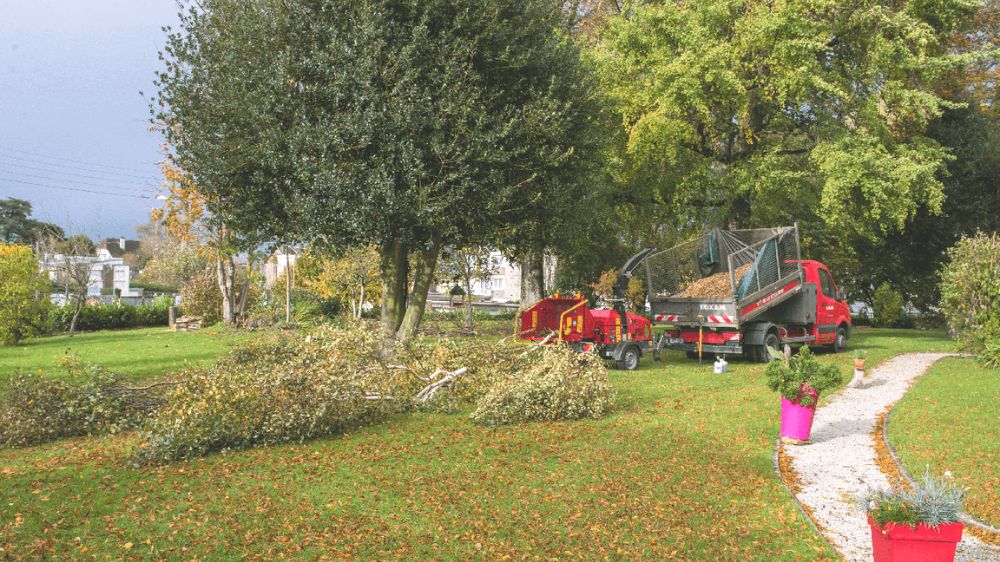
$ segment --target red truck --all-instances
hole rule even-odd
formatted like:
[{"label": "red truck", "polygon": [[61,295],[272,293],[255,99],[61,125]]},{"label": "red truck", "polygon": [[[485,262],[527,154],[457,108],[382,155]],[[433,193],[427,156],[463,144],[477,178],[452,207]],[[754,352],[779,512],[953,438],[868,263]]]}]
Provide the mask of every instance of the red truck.
[{"label": "red truck", "polygon": [[[613,310],[592,310],[583,297],[543,299],[518,312],[515,322],[517,335],[525,340],[566,342],[580,351],[593,352],[615,361],[618,368],[633,370],[644,353],[656,354],[664,348],[683,350],[693,359],[707,353],[742,356],[762,363],[769,359],[768,346],[777,349],[786,344],[830,345],[836,352],[845,349],[851,333],[851,315],[844,294],[825,265],[817,261],[801,259],[797,226],[740,230],[714,230],[689,242],[667,249],[646,249],[631,257],[622,268],[614,289]],[[653,321],[625,311],[624,297],[629,281],[641,265],[645,269],[648,300]],[[659,338],[654,341],[651,324],[667,325]]]},{"label": "red truck", "polygon": [[836,352],[845,349],[851,333],[851,316],[844,294],[825,265],[817,261],[801,259],[797,226],[770,229],[726,230],[716,229],[694,240],[666,250],[647,250],[636,255],[633,270],[641,263],[645,265],[651,312],[654,323],[668,325],[654,347],[655,351],[670,348],[686,351],[691,358],[704,353],[739,355],[762,362],[768,360],[767,347],[779,348],[784,344],[830,345]]}]

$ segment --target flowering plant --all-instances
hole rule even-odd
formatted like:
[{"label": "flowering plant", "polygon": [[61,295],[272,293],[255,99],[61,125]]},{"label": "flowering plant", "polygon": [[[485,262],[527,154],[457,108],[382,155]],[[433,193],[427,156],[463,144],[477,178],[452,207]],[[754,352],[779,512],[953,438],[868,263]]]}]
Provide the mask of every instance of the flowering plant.
[{"label": "flowering plant", "polygon": [[869,490],[865,498],[868,516],[881,527],[888,523],[903,524],[914,527],[922,523],[935,528],[941,525],[958,521],[958,515],[962,508],[963,489],[951,479],[951,472],[945,472],[942,478],[933,476],[928,470],[924,475],[921,483],[909,489],[885,489]]}]

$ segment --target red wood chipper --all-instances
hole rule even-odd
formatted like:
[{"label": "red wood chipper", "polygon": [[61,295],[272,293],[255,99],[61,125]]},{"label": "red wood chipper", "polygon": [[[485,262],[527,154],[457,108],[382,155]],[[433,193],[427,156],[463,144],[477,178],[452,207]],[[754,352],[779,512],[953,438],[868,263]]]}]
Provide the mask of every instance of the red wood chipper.
[{"label": "red wood chipper", "polygon": [[522,339],[541,342],[564,342],[577,351],[595,353],[603,358],[615,361],[615,367],[630,371],[636,369],[643,354],[652,350],[652,326],[649,320],[639,315],[622,311],[597,309],[590,308],[588,300],[578,295],[567,298],[556,295],[539,301],[519,311],[515,320],[517,336]]}]

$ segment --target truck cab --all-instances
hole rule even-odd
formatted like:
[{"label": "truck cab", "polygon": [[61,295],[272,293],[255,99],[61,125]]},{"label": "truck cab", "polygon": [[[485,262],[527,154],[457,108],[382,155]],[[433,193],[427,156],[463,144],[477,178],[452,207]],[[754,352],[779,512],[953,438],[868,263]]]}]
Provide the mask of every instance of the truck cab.
[{"label": "truck cab", "polygon": [[846,348],[847,340],[850,336],[851,324],[851,314],[844,293],[838,286],[833,276],[825,265],[817,261],[811,260],[801,260],[802,266],[805,276],[805,283],[816,286],[816,320],[812,333],[816,337],[815,344],[820,345],[832,345],[836,351],[841,351]]}]

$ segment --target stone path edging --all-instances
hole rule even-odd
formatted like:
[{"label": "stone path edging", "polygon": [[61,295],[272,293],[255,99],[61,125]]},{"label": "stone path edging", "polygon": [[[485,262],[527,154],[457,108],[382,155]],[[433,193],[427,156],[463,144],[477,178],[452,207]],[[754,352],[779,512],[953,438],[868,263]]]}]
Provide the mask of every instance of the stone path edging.
[{"label": "stone path edging", "polygon": [[[912,353],[897,356],[874,369],[861,388],[846,388],[827,403],[818,408],[812,432],[812,443],[805,446],[785,446],[784,451],[797,478],[795,498],[824,536],[846,560],[872,560],[871,540],[864,510],[857,499],[869,487],[886,487],[889,481],[878,466],[871,433],[875,428],[878,417],[905,394],[913,382],[937,360],[950,354],[938,353]],[[1000,560],[1000,547],[988,545],[965,532],[956,554],[956,560]]]}]

